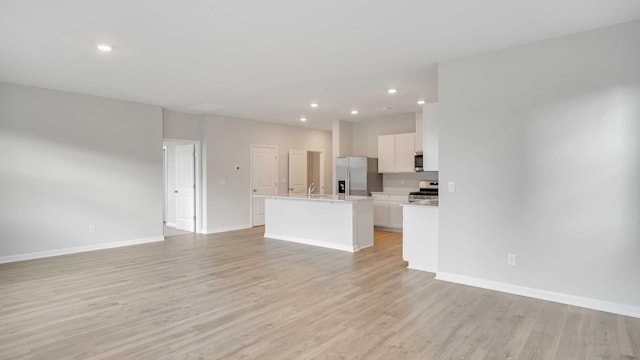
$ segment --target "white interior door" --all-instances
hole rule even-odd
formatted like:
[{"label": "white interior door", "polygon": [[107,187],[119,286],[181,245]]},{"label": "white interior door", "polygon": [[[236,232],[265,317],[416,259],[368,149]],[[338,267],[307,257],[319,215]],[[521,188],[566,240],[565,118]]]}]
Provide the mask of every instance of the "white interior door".
[{"label": "white interior door", "polygon": [[289,150],[289,192],[292,194],[305,194],[307,191],[307,152],[303,150]]},{"label": "white interior door", "polygon": [[176,228],[182,230],[194,232],[195,230],[195,149],[194,143],[186,145],[179,145],[175,147],[176,175],[176,188],[174,192],[176,199]]},{"label": "white interior door", "polygon": [[[277,148],[269,147],[252,146],[251,151],[252,195],[273,195],[277,194],[277,179],[278,175],[277,166]],[[252,226],[259,226],[265,224],[265,202],[264,198],[252,196]]]}]

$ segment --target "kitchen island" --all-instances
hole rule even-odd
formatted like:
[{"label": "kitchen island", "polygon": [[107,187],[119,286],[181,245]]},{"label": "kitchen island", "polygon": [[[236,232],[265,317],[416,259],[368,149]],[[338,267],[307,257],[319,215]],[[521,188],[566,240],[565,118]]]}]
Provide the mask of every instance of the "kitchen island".
[{"label": "kitchen island", "polygon": [[371,197],[336,195],[264,195],[265,201],[265,238],[269,238],[288,241],[346,251],[353,252],[373,245],[373,201]]},{"label": "kitchen island", "polygon": [[402,205],[403,209],[403,259],[409,263],[407,268],[436,273],[438,268],[438,238],[439,234],[438,227],[439,215],[438,200],[423,200]]}]

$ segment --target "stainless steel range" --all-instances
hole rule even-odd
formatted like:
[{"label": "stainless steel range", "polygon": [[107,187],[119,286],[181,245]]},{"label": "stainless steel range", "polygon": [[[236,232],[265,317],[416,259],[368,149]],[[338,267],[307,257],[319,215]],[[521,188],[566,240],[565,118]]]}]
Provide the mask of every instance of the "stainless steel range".
[{"label": "stainless steel range", "polygon": [[438,181],[431,181],[421,180],[419,184],[420,191],[416,192],[411,192],[409,195],[409,202],[417,202],[423,200],[438,200]]}]

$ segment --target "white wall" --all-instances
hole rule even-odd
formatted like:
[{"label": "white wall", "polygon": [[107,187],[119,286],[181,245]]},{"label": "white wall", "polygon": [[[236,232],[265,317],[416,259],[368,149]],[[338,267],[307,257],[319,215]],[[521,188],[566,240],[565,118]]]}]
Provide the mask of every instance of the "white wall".
[{"label": "white wall", "polygon": [[[332,132],[226,117],[207,115],[203,125],[203,142],[204,162],[207,174],[206,190],[207,232],[213,232],[221,229],[250,226],[250,144],[278,146],[279,154],[278,168],[279,172],[279,193],[287,193],[288,183],[288,153],[290,149],[325,151],[325,193],[332,193],[333,168],[332,163]],[[236,165],[240,166],[240,171],[235,170]]]},{"label": "white wall", "polygon": [[200,140],[201,126],[201,121],[204,120],[205,116],[163,109],[163,138],[169,139]]},{"label": "white wall", "polygon": [[353,124],[349,122],[343,120],[339,120],[339,152],[336,153],[336,157],[340,157],[351,156],[353,153],[352,141],[353,131]]},{"label": "white wall", "polygon": [[332,146],[335,157],[344,157],[352,155],[352,147],[353,127],[353,123],[343,120],[334,120],[332,124]]},{"label": "white wall", "polygon": [[419,180],[425,180],[438,181],[438,172],[432,171],[428,172],[408,173],[387,173],[383,174],[383,191],[388,192],[407,193],[419,190]]},{"label": "white wall", "polygon": [[[440,141],[440,183],[457,182],[457,193],[442,192],[440,204],[440,271],[455,274],[631,306],[640,314],[640,49],[638,40],[640,21],[625,24],[447,62],[439,65]],[[517,254],[517,266],[507,266],[507,253]]]},{"label": "white wall", "polygon": [[[352,155],[352,141],[353,127],[352,123],[342,120],[335,119],[332,124],[332,149],[333,155],[331,160],[332,178],[331,185],[336,183],[335,173],[333,170],[336,166],[335,158],[339,157],[343,157]],[[333,192],[324,191],[328,194]],[[337,189],[334,185],[333,190]]]},{"label": "white wall", "polygon": [[[0,260],[27,258],[71,248],[99,247],[105,244],[138,240],[162,239],[163,200],[162,139],[162,110],[158,107],[4,83],[0,83],[0,151],[4,158],[0,171]],[[89,233],[89,225],[95,225],[96,233]]]}]

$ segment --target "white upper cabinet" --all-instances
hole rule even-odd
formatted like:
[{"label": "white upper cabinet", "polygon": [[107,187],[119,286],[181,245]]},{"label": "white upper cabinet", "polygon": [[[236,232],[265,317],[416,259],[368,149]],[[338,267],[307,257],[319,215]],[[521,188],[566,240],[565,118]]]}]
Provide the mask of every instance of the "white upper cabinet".
[{"label": "white upper cabinet", "polygon": [[378,173],[390,173],[395,172],[395,135],[386,135],[378,137]]},{"label": "white upper cabinet", "polygon": [[378,137],[378,173],[405,173],[414,172],[415,133],[404,133],[406,134],[383,135]]},{"label": "white upper cabinet", "polygon": [[424,148],[423,159],[424,171],[439,171],[439,141],[438,124],[439,120],[438,103],[428,103],[423,106],[423,116]]},{"label": "white upper cabinet", "polygon": [[395,156],[395,172],[400,173],[404,173],[415,172],[415,148],[414,144],[415,140],[415,133],[409,133],[405,134],[397,134],[395,138],[395,147],[396,151]]}]

